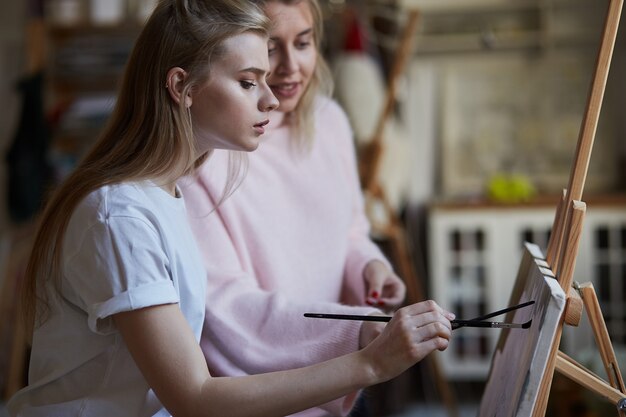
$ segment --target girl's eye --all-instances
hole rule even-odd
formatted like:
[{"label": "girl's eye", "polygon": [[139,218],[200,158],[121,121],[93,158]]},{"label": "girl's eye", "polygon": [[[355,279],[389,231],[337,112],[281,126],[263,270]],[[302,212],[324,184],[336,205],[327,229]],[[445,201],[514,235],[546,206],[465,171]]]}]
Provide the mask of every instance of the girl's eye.
[{"label": "girl's eye", "polygon": [[268,44],[268,53],[269,55],[273,54],[276,50],[276,46],[275,42],[271,41],[269,41]]},{"label": "girl's eye", "polygon": [[311,43],[307,41],[308,42],[299,42],[297,45],[298,48],[300,49],[304,49],[308,47]]},{"label": "girl's eye", "polygon": [[256,86],[256,84],[252,82],[244,80],[243,79],[240,83],[241,87],[247,90],[248,89],[250,89]]}]

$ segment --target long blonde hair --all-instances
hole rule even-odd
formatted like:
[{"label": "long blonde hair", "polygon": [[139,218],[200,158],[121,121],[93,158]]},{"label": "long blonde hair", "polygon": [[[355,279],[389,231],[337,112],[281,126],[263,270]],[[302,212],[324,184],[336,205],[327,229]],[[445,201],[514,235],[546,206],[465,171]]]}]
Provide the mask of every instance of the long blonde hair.
[{"label": "long blonde hair", "polygon": [[331,71],[322,53],[322,42],[324,34],[324,20],[323,13],[318,0],[254,0],[259,6],[263,7],[269,3],[274,2],[279,2],[288,5],[293,5],[304,1],[308,3],[313,19],[313,24],[314,38],[317,55],[316,66],[310,82],[295,109],[287,115],[288,121],[294,130],[295,138],[306,147],[310,146],[314,138],[315,114],[315,110],[316,100],[319,95],[332,96],[334,85]]},{"label": "long blonde hair", "polygon": [[193,173],[208,155],[197,156],[191,120],[183,99],[178,105],[170,96],[165,86],[167,71],[174,67],[182,67],[187,73],[181,93],[183,97],[210,76],[211,63],[223,53],[222,44],[228,38],[251,30],[267,37],[269,25],[267,17],[257,6],[246,0],[160,0],[137,40],[127,64],[113,112],[101,136],[85,157],[51,197],[40,218],[31,254],[26,268],[23,306],[26,320],[29,325],[43,323],[47,315],[49,300],[43,284],[50,279],[58,290],[62,274],[62,247],[66,229],[76,205],[91,192],[105,185],[149,179],[168,184],[184,175]]}]

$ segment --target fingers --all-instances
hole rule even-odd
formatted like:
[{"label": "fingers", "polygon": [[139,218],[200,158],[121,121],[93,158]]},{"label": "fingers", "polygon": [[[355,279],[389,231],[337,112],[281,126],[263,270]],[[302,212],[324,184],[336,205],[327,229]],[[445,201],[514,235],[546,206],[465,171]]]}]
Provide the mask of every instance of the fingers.
[{"label": "fingers", "polygon": [[402,315],[415,316],[430,312],[436,312],[444,316],[448,321],[452,320],[456,317],[453,313],[443,309],[433,300],[427,300],[422,302],[417,303],[406,306],[398,310],[394,316],[398,315]]},{"label": "fingers", "polygon": [[[415,336],[417,343],[425,343],[429,341],[434,340],[437,342],[436,346],[432,348],[442,350],[446,348],[448,343],[451,336],[451,330],[450,326],[440,322],[433,322],[424,326],[417,328]],[[440,342],[445,343],[445,347],[441,345]]]},{"label": "fingers", "polygon": [[382,295],[379,300],[384,305],[380,307],[392,308],[400,306],[404,301],[406,294],[406,288],[403,282],[399,278],[393,277],[396,279],[389,280],[382,290]]},{"label": "fingers", "polygon": [[432,352],[436,350],[440,351],[444,351],[448,347],[449,343],[449,339],[444,338],[440,337],[429,339],[421,343],[421,346],[418,346],[418,349],[423,349],[424,353],[417,356],[420,356],[420,361],[422,359]]},{"label": "fingers", "polygon": [[448,346],[449,340],[451,337],[452,328],[450,320],[454,319],[454,314],[442,309],[438,304],[431,300],[429,300],[401,308],[394,316],[394,320],[397,319],[404,332],[409,335],[409,339],[413,343],[418,361],[434,350],[445,350]]},{"label": "fingers", "polygon": [[448,346],[452,331],[450,321],[455,316],[443,309],[434,302],[429,300],[415,304],[399,309],[385,328],[381,335],[365,348],[375,354],[375,368],[379,374],[389,378],[394,377],[419,361],[435,350],[445,350]]},{"label": "fingers", "polygon": [[442,309],[432,301],[427,301],[418,304],[422,304],[418,308],[412,309],[404,308],[398,311],[394,316],[392,321],[397,321],[404,332],[408,334],[412,342],[417,343],[434,338],[440,337],[448,340],[451,335],[452,328],[449,317],[449,313]]},{"label": "fingers", "polygon": [[382,283],[376,282],[372,282],[369,286],[368,291],[368,295],[365,301],[368,305],[376,307],[385,307],[386,303],[384,299],[381,298],[382,290]]},{"label": "fingers", "polygon": [[406,292],[406,288],[403,281],[389,269],[387,265],[380,261],[375,260],[368,263],[364,271],[364,278],[366,285],[366,303],[369,305],[382,308],[390,308],[400,306],[404,300]]},{"label": "fingers", "polygon": [[382,262],[374,260],[368,263],[364,271],[364,279],[366,286],[366,304],[377,307],[384,307],[384,303],[381,299],[386,278],[386,267]]}]

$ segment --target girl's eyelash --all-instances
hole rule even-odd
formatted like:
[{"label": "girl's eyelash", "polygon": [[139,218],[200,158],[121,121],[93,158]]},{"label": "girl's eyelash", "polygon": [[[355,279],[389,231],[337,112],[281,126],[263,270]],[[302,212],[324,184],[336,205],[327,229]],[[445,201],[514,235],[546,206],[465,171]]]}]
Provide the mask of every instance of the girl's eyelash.
[{"label": "girl's eyelash", "polygon": [[245,89],[249,89],[256,86],[257,85],[253,82],[248,81],[244,80],[242,80],[241,82],[240,80],[240,85]]}]

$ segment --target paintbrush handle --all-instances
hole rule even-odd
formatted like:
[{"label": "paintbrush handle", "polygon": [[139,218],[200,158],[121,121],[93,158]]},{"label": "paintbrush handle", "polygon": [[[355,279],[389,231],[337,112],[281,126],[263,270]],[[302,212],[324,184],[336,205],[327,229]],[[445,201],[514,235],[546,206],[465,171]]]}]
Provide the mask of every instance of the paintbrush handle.
[{"label": "paintbrush handle", "polygon": [[332,319],[349,320],[370,321],[381,322],[389,322],[392,317],[390,316],[363,315],[332,314],[315,313],[305,313],[303,317],[314,318]]},{"label": "paintbrush handle", "polygon": [[[495,322],[468,320],[451,320],[452,330],[462,327],[496,328],[528,328],[530,325],[530,321],[526,323],[517,323]],[[390,321],[392,317],[390,316],[362,315],[333,314],[319,313],[304,313],[304,317],[313,318],[332,319],[365,321],[384,322]]]}]

